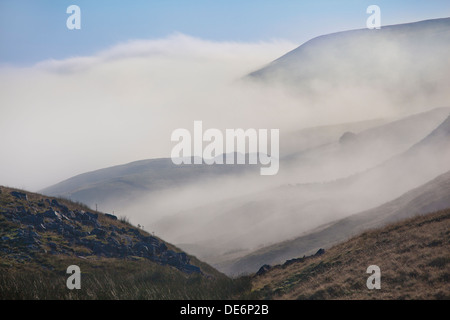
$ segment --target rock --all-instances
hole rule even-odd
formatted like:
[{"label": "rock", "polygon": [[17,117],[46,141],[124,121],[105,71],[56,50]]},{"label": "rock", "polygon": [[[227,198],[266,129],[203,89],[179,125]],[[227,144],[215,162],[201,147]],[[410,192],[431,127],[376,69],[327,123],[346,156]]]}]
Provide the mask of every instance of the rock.
[{"label": "rock", "polygon": [[52,219],[61,219],[61,218],[60,214],[52,209],[48,209],[50,210],[45,211],[43,214],[44,217]]},{"label": "rock", "polygon": [[85,212],[84,215],[85,216],[90,217],[88,218],[92,220],[96,220],[98,219],[98,215],[97,213]]},{"label": "rock", "polygon": [[129,228],[127,232],[127,233],[134,234],[134,235],[140,237],[138,236],[142,236],[141,235],[138,229],[133,228]]},{"label": "rock", "polygon": [[105,213],[105,216],[113,220],[117,220],[118,219],[117,216],[111,214]]},{"label": "rock", "polygon": [[138,256],[147,257],[151,256],[153,255],[151,251],[149,249],[144,243],[141,242],[136,244],[132,247],[134,251]]},{"label": "rock", "polygon": [[187,265],[183,265],[180,269],[182,271],[189,274],[196,273],[201,273],[201,269],[199,267],[189,264],[185,264]]},{"label": "rock", "polygon": [[99,228],[94,228],[90,233],[90,234],[95,235],[99,238],[103,238],[105,237],[107,233],[106,230]]},{"label": "rock", "polygon": [[165,243],[161,242],[158,246],[157,248],[159,252],[159,253],[163,252],[167,250],[167,245],[166,247]]},{"label": "rock", "polygon": [[264,274],[271,269],[271,266],[266,264],[264,264],[264,265],[260,267],[260,269],[256,272],[256,276],[259,276]]},{"label": "rock", "polygon": [[5,242],[10,240],[10,238],[6,236],[2,236],[1,238],[2,242]]},{"label": "rock", "polygon": [[43,218],[37,215],[29,214],[25,216],[20,218],[19,218],[22,224],[30,224],[36,226],[37,226],[43,223]]},{"label": "rock", "polygon": [[99,222],[95,220],[83,220],[80,222],[84,225],[85,225],[96,228],[100,228],[101,226]]},{"label": "rock", "polygon": [[54,200],[51,200],[51,205],[58,208],[63,214],[64,212],[64,214],[69,212],[69,211],[68,207],[64,205],[59,203],[56,199],[52,199]]},{"label": "rock", "polygon": [[147,236],[142,238],[142,241],[148,244],[154,245],[158,246],[160,242],[158,239],[152,236]]},{"label": "rock", "polygon": [[351,132],[346,132],[340,137],[339,142],[342,145],[347,145],[352,144],[357,141],[357,135]]},{"label": "rock", "polygon": [[27,215],[28,213],[25,207],[23,206],[19,206],[15,207],[15,212],[20,215]]},{"label": "rock", "polygon": [[120,242],[115,239],[112,237],[108,237],[107,239],[108,243],[109,243],[114,246],[119,247],[121,246]]},{"label": "rock", "polygon": [[10,194],[16,198],[20,200],[26,200],[26,201],[28,200],[27,195],[27,194],[20,192],[16,191],[12,191]]},{"label": "rock", "polygon": [[324,254],[325,252],[326,251],[322,248],[320,248],[315,254],[315,256],[319,256]]}]

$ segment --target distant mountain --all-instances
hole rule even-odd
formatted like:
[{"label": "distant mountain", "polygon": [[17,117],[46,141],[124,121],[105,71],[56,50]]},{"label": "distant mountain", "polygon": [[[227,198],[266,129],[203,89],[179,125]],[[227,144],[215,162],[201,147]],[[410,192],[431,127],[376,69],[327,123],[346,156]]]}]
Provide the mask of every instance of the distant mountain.
[{"label": "distant mountain", "polygon": [[441,174],[450,170],[450,135],[448,131],[450,120],[450,116],[428,135],[407,150],[372,168],[348,177],[324,183],[316,183],[293,185],[287,185],[251,195],[235,198],[186,211],[162,220],[155,226],[159,233],[182,247],[189,246],[195,254],[213,265],[220,266],[223,261],[239,257],[260,247],[290,239],[319,226],[383,204],[396,198],[414,188],[421,186]]},{"label": "distant mountain", "polygon": [[383,26],[378,30],[361,29],[328,34],[314,38],[262,68],[250,74],[246,79],[271,84],[280,84],[302,97],[311,96],[313,101],[322,101],[321,97],[340,99],[344,91],[346,101],[355,105],[376,102],[382,107],[389,102],[393,102],[392,106],[403,110],[418,111],[424,104],[438,105],[448,99],[447,88],[449,81],[450,59],[447,54],[450,50],[450,18],[444,18],[390,26]]},{"label": "distant mountain", "polygon": [[[311,257],[293,259],[281,265],[263,267],[253,279],[252,288],[253,297],[261,299],[312,299],[321,300],[338,299],[349,300],[361,299],[380,300],[428,299],[437,300],[450,300],[450,288],[448,284],[448,269],[450,261],[450,209],[444,210],[397,222],[378,229],[367,231],[317,254]],[[380,268],[380,289],[368,290],[367,281],[373,272],[367,273],[368,267],[374,265]]]},{"label": "distant mountain", "polygon": [[450,108],[437,108],[426,112],[423,112],[392,121],[387,121],[379,125],[375,125],[368,129],[357,132],[347,131],[342,133],[336,140],[318,147],[308,149],[298,153],[294,153],[284,159],[283,166],[288,168],[288,175],[293,178],[290,182],[321,182],[335,180],[369,169],[405,151],[427,135],[444,121],[450,114]]},{"label": "distant mountain", "polygon": [[368,229],[377,228],[396,221],[429,212],[450,208],[450,171],[441,175],[429,182],[404,194],[396,199],[377,207],[322,226],[294,239],[278,243],[255,251],[250,254],[232,261],[228,261],[216,267],[228,274],[254,273],[264,264],[272,265],[281,263],[287,260],[316,252],[320,248],[328,248],[335,244],[343,241]]},{"label": "distant mountain", "polygon": [[215,179],[227,176],[241,175],[248,172],[254,172],[258,175],[256,166],[236,165],[189,165],[185,164],[175,165],[170,158],[163,158],[138,161],[126,164],[102,169],[78,175],[39,191],[45,195],[64,197],[76,201],[80,201],[91,206],[113,202],[118,207],[122,204],[127,204],[143,196],[148,196],[150,192],[160,191],[171,188],[176,188],[203,180]]}]

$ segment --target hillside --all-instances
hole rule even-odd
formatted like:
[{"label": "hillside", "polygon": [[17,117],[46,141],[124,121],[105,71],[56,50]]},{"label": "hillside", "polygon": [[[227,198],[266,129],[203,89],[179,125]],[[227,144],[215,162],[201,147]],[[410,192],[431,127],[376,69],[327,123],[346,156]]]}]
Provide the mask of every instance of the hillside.
[{"label": "hillside", "polygon": [[177,188],[199,180],[219,179],[225,176],[239,175],[252,170],[256,172],[257,168],[253,167],[239,165],[175,165],[170,158],[157,159],[141,160],[126,164],[97,170],[81,174],[44,189],[39,192],[51,196],[60,196],[85,203],[92,206],[100,202],[104,207],[111,201],[115,203],[115,207],[119,207],[120,204],[128,203],[153,192],[157,192],[176,187]]},{"label": "hillside", "polygon": [[450,113],[450,108],[436,108],[428,111],[415,114],[374,126],[360,132],[345,131],[330,143],[314,148],[293,154],[282,162],[283,166],[288,166],[289,170],[286,174],[295,178],[290,179],[292,183],[303,183],[329,181],[348,176],[352,174],[366,170],[380,164],[388,159],[405,151],[426,136],[446,120]]},{"label": "hillside", "polygon": [[450,208],[450,171],[439,176],[427,183],[406,193],[398,198],[375,208],[345,218],[320,227],[296,238],[259,249],[250,254],[232,261],[226,261],[216,267],[228,274],[239,274],[256,272],[263,264],[277,264],[292,258],[310,254],[321,248],[328,248],[335,244],[343,241],[363,231],[371,228],[380,227],[389,223],[424,213]]},{"label": "hillside", "polygon": [[[450,299],[449,265],[450,261],[450,209],[445,210],[406,220],[379,229],[368,231],[345,242],[334,246],[322,254],[293,260],[271,268],[267,268],[253,279],[253,293],[255,297],[266,299]],[[381,271],[381,289],[369,290],[365,284],[370,275],[365,272],[370,265],[377,265]]]},{"label": "hillside", "polygon": [[[248,196],[231,199],[217,204],[196,208],[173,217],[169,217],[161,221],[159,232],[166,226],[171,226],[163,235],[183,248],[192,248],[192,252],[204,261],[221,268],[224,261],[242,256],[259,248],[297,237],[320,226],[381,205],[397,198],[412,189],[422,185],[450,170],[450,116],[430,133],[405,151],[372,168],[335,181],[320,183],[285,185]],[[190,229],[184,228],[191,221],[196,221]],[[226,258],[226,252],[234,252]],[[187,246],[197,244],[197,248]]]},{"label": "hillside", "polygon": [[385,107],[386,103],[399,110],[423,110],[423,105],[441,105],[448,97],[446,90],[449,79],[448,75],[449,61],[447,53],[450,47],[450,18],[443,18],[396,25],[384,26],[378,30],[361,29],[339,32],[320,36],[310,40],[288,53],[249,75],[248,80],[271,85],[278,84],[300,97],[311,96],[311,102],[327,103],[332,105],[342,101],[341,91],[346,91],[345,103],[360,107],[363,99],[365,105]]},{"label": "hillside", "polygon": [[[81,204],[0,186],[0,299],[48,299],[75,298],[88,299],[95,298],[118,299],[172,299],[226,297],[233,293],[234,282],[212,268],[168,243],[130,224],[124,219],[119,219],[113,215],[96,212]],[[74,264],[81,267],[83,278],[84,290],[72,292],[65,288],[65,272],[67,267]],[[223,291],[217,290],[218,285]]]}]

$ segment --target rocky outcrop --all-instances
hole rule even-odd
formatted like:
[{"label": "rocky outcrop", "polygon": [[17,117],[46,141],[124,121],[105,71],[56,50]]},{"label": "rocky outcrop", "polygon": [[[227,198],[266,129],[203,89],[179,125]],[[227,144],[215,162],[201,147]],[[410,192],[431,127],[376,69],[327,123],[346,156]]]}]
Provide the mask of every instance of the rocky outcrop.
[{"label": "rocky outcrop", "polygon": [[[170,250],[165,243],[156,237],[147,234],[139,229],[118,221],[116,216],[109,214],[102,214],[76,209],[71,209],[55,199],[47,199],[31,202],[25,193],[13,191],[9,194],[15,199],[5,208],[0,207],[0,214],[10,223],[9,234],[1,237],[0,254],[10,254],[20,248],[21,252],[31,256],[34,252],[47,252],[51,254],[74,254],[80,256],[93,255],[114,258],[144,258],[165,265],[172,266],[186,273],[202,273],[199,267],[190,264],[190,260],[186,253]],[[49,233],[56,235],[49,237]],[[100,219],[101,214],[104,218]]]}]

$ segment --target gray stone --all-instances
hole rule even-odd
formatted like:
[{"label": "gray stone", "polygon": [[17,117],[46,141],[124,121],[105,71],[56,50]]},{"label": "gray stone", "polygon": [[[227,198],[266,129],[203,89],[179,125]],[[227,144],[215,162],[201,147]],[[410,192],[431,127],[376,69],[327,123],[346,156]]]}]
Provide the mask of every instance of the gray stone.
[{"label": "gray stone", "polygon": [[22,200],[28,200],[27,195],[27,194],[20,192],[16,191],[12,191],[10,194],[16,198]]},{"label": "gray stone", "polygon": [[90,234],[95,235],[99,238],[103,238],[105,237],[107,233],[106,230],[99,228],[94,228],[90,233]]},{"label": "gray stone", "polygon": [[117,216],[111,214],[105,213],[105,216],[113,220],[117,220],[118,219]]}]

